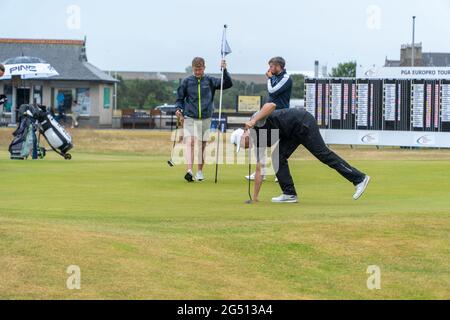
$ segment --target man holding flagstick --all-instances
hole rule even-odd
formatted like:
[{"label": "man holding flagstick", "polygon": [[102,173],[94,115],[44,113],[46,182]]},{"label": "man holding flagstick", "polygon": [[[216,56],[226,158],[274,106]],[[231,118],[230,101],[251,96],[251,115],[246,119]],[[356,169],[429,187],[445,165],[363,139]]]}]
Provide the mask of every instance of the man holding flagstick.
[{"label": "man holding flagstick", "polygon": [[[186,154],[187,172],[184,179],[189,182],[200,181],[206,180],[203,173],[205,148],[209,139],[209,133],[211,125],[211,119],[214,109],[214,98],[216,90],[224,90],[232,87],[232,80],[227,70],[227,65],[225,60],[221,61],[222,79],[212,77],[205,74],[206,64],[204,58],[197,57],[192,60],[193,75],[184,79],[177,91],[176,112],[179,121],[184,124],[184,135],[186,147]],[[194,152],[196,144],[199,145],[197,157],[198,170],[196,175],[193,174],[193,166],[195,158]]]}]

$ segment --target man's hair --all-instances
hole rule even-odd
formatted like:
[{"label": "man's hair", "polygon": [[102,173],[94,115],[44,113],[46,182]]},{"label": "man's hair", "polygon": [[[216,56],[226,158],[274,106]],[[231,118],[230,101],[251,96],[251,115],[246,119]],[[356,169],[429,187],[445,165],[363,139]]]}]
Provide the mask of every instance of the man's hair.
[{"label": "man's hair", "polygon": [[205,60],[203,58],[199,57],[195,57],[192,62],[192,67],[205,67]]},{"label": "man's hair", "polygon": [[3,64],[0,63],[0,71],[5,72],[5,68]]},{"label": "man's hair", "polygon": [[275,57],[271,59],[270,58],[269,64],[275,64],[280,66],[284,69],[286,65],[286,62],[284,58],[280,57]]}]

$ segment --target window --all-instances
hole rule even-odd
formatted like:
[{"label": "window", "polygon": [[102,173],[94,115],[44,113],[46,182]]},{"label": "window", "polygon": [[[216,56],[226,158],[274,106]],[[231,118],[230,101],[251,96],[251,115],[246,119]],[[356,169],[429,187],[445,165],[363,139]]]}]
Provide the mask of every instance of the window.
[{"label": "window", "polygon": [[76,91],[76,99],[80,107],[81,111],[81,115],[86,116],[90,116],[91,111],[90,94],[90,89],[88,88],[77,88]]},{"label": "window", "polygon": [[104,94],[103,105],[104,109],[109,109],[111,105],[111,89],[108,87],[104,87]]},{"label": "window", "polygon": [[33,89],[33,103],[38,104],[42,104],[42,95],[43,90],[42,86],[34,86]]},{"label": "window", "polygon": [[4,93],[7,97],[8,98],[8,102],[4,104],[4,112],[11,112],[12,102],[12,95],[13,89],[12,85],[5,85],[4,88]]},{"label": "window", "polygon": [[64,113],[70,112],[72,105],[73,98],[73,94],[72,89],[67,88],[69,89],[57,89],[56,101],[55,106],[56,104],[56,108],[59,112],[59,108],[63,108],[61,109],[65,112]]}]

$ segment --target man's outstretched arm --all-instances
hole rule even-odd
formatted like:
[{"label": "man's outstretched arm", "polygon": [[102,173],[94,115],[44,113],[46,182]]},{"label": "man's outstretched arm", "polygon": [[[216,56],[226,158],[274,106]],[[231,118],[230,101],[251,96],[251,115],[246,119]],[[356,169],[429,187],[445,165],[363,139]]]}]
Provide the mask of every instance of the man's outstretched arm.
[{"label": "man's outstretched arm", "polygon": [[255,127],[256,123],[270,116],[276,109],[276,104],[272,103],[268,103],[263,106],[263,108],[257,113],[256,113],[254,117],[249,121],[245,124],[245,129],[250,129],[254,127]]}]

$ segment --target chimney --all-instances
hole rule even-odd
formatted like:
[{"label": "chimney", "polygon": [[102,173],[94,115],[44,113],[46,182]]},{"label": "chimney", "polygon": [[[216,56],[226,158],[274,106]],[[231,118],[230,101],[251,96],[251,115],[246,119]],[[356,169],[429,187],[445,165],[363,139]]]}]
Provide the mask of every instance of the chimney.
[{"label": "chimney", "polygon": [[88,61],[86,51],[86,46],[87,38],[85,35],[84,39],[82,49],[81,47],[80,58],[79,56],[80,61],[85,62],[87,62]]},{"label": "chimney", "polygon": [[328,72],[327,65],[323,65],[322,68],[322,77],[326,78],[327,76],[328,78]]},{"label": "chimney", "polygon": [[319,62],[317,59],[315,62],[314,75],[314,77],[317,78],[319,77]]}]

